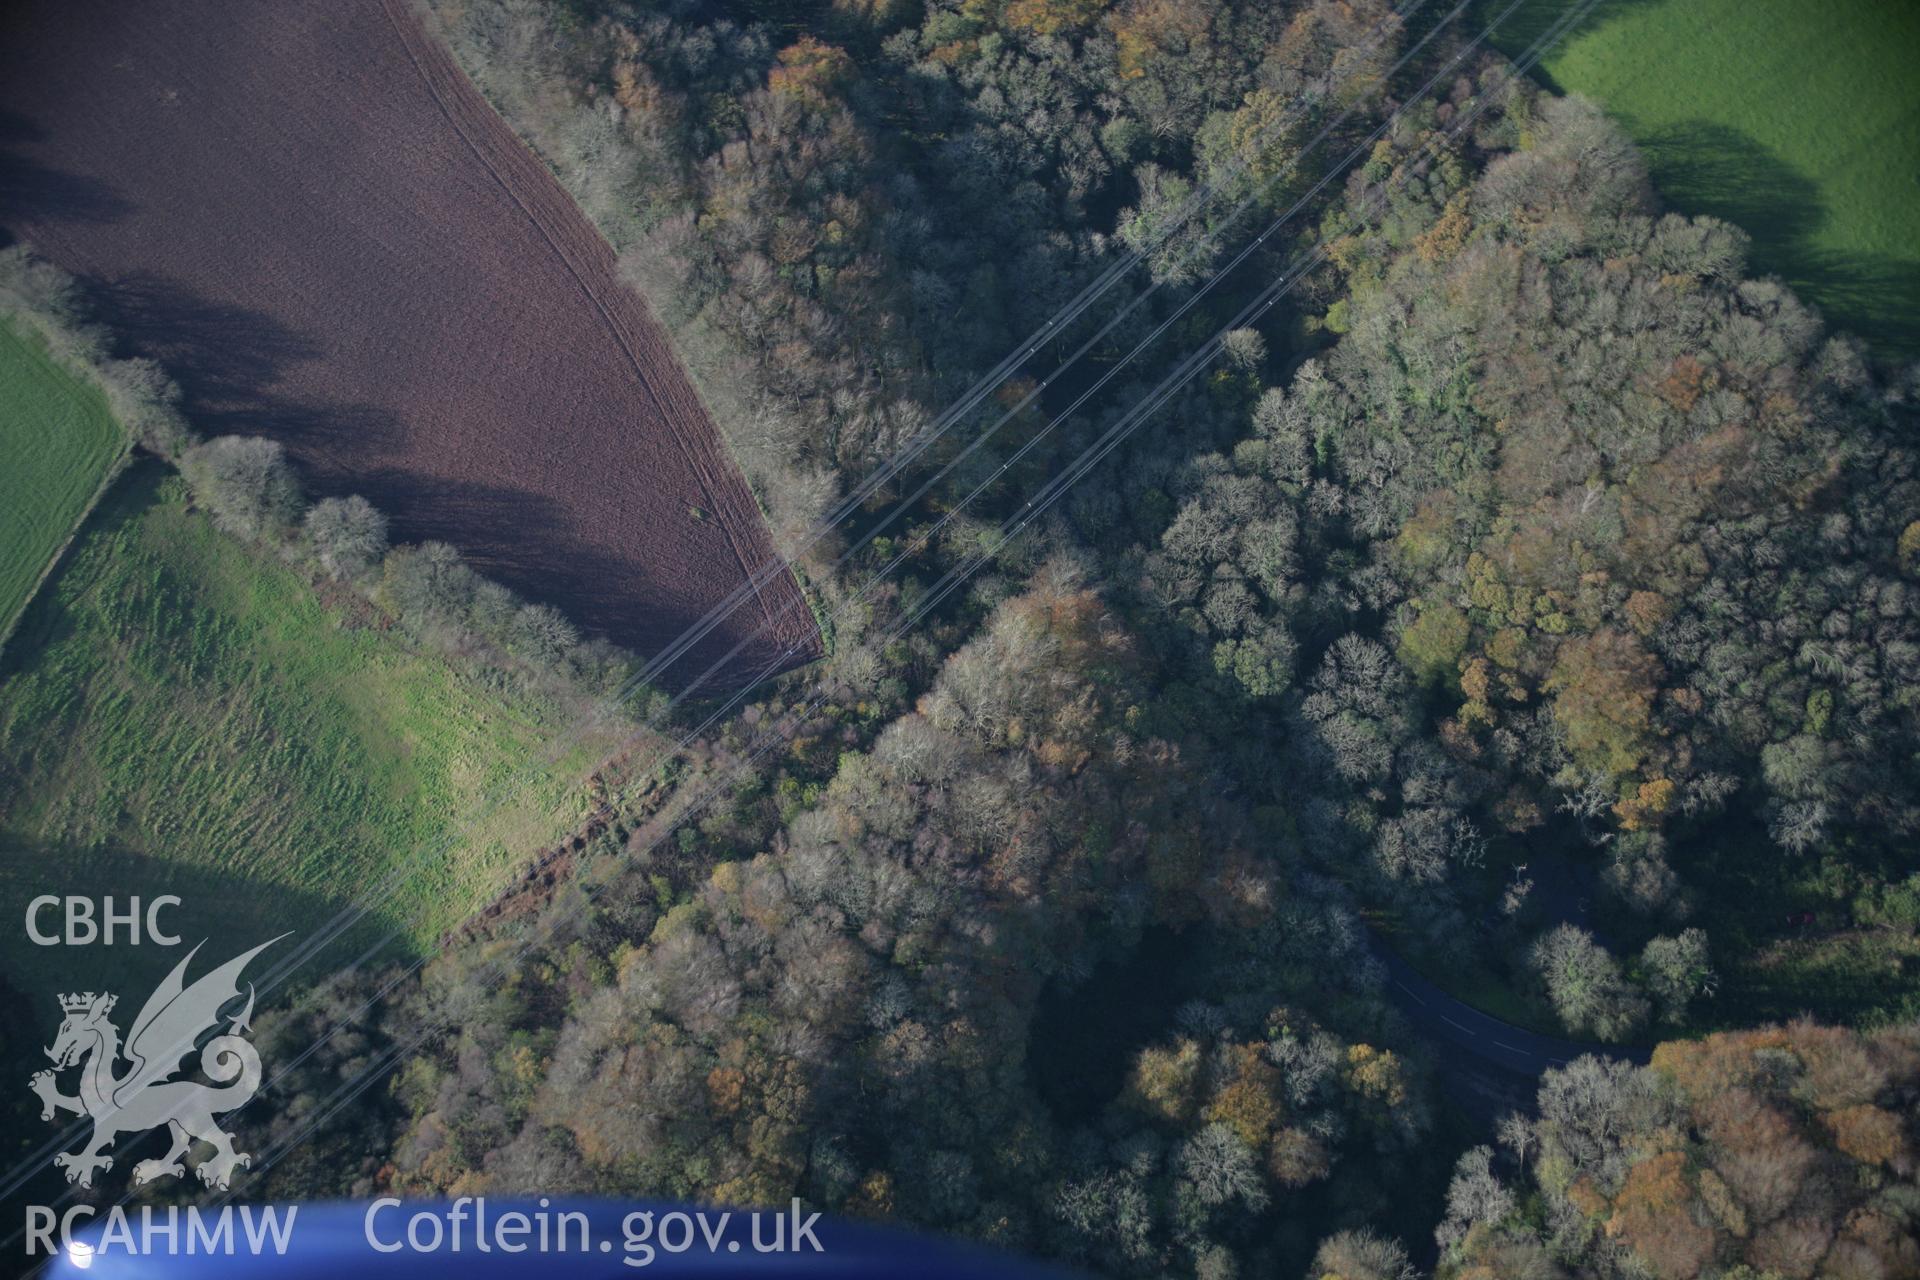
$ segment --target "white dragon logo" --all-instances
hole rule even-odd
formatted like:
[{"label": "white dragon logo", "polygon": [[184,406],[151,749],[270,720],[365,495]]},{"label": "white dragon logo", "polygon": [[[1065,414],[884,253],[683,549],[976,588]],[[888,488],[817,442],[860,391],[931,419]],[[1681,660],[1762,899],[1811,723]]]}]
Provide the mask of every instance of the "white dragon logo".
[{"label": "white dragon logo", "polygon": [[[149,998],[134,1021],[123,1050],[118,1030],[109,1019],[118,997],[90,992],[59,997],[65,1017],[48,1055],[56,1068],[35,1073],[29,1085],[42,1101],[42,1120],[51,1120],[62,1110],[92,1119],[95,1129],[80,1151],[53,1156],[69,1182],[90,1188],[95,1172],[113,1167],[106,1151],[120,1133],[143,1133],[164,1124],[171,1130],[172,1146],[163,1159],[139,1161],[132,1172],[135,1185],[186,1173],[182,1159],[196,1138],[214,1147],[214,1154],[194,1169],[202,1182],[213,1188],[227,1189],[234,1170],[250,1165],[250,1155],[234,1151],[232,1137],[216,1124],[213,1116],[238,1109],[253,1097],[263,1079],[258,1053],[239,1033],[249,1028],[254,992],[249,984],[245,1008],[200,1049],[199,1068],[213,1084],[172,1079],[201,1036],[221,1023],[221,1008],[240,996],[237,980],[245,965],[278,937],[248,951],[185,987],[182,978],[199,945],[187,954]],[[81,1065],[77,1095],[61,1094],[54,1073]],[[115,1072],[122,1057],[129,1065],[123,1075]]]}]

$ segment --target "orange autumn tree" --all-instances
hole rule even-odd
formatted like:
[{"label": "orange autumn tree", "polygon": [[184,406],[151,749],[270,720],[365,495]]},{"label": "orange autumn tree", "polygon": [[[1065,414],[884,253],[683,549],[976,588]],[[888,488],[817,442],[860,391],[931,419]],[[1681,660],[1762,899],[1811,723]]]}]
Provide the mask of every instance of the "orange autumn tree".
[{"label": "orange autumn tree", "polygon": [[1441,1230],[1440,1280],[1499,1280],[1544,1259],[1547,1230],[1571,1277],[1645,1275],[1661,1280],[1772,1276],[1792,1280],[1829,1276],[1913,1277],[1920,1274],[1920,1167],[1915,1155],[1920,1125],[1920,1026],[1906,1023],[1870,1033],[1800,1022],[1662,1044],[1645,1068],[1588,1057],[1543,1078],[1536,1116],[1503,1123],[1501,1138],[1510,1155],[1495,1165],[1486,1148],[1459,1166],[1449,1198],[1453,1209]]},{"label": "orange autumn tree", "polygon": [[1691,1280],[1714,1254],[1714,1233],[1698,1221],[1692,1211],[1693,1191],[1687,1178],[1688,1160],[1682,1151],[1668,1151],[1634,1165],[1603,1226],[1606,1233],[1625,1244],[1650,1265],[1656,1274],[1669,1280]]},{"label": "orange autumn tree", "polygon": [[1087,26],[1110,7],[1110,0],[1011,0],[1003,12],[1002,19],[1006,26],[1041,36],[1054,36]]},{"label": "orange autumn tree", "polygon": [[1202,10],[1181,0],[1132,0],[1111,19],[1111,28],[1116,42],[1119,73],[1123,79],[1136,79],[1146,75],[1148,65],[1161,57],[1179,57],[1206,37],[1209,19]]},{"label": "orange autumn tree", "polygon": [[799,40],[783,49],[778,54],[779,65],[769,71],[768,88],[775,97],[794,101],[813,107],[825,106],[837,89],[854,75],[853,61],[844,49],[823,42],[811,35],[803,35]]},{"label": "orange autumn tree", "polygon": [[1654,751],[1652,713],[1662,667],[1631,633],[1605,628],[1588,636],[1573,637],[1562,644],[1545,688],[1554,695],[1554,717],[1578,766],[1617,779],[1636,772]]}]

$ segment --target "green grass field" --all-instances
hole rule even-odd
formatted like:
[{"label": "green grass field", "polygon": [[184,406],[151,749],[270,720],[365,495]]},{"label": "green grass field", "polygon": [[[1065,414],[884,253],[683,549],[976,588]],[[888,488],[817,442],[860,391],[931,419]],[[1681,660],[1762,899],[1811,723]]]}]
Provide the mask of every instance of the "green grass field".
[{"label": "green grass field", "polygon": [[52,559],[70,535],[113,467],[125,455],[126,436],[110,414],[102,392],[52,361],[40,339],[0,316],[0,473],[0,641],[4,638]]},{"label": "green grass field", "polygon": [[[1920,70],[1920,3],[1898,0],[1605,0],[1536,70],[1546,84],[1596,99],[1625,124],[1643,147],[1662,198],[1676,210],[1724,217],[1752,234],[1754,268],[1781,276],[1836,325],[1867,337],[1884,355],[1920,356]],[[1569,0],[1530,0],[1500,32],[1501,47],[1516,52],[1567,6]]]},{"label": "green grass field", "polygon": [[[513,869],[572,826],[586,808],[581,783],[611,743],[592,737],[528,778],[523,770],[566,725],[559,712],[369,626],[347,626],[296,573],[218,533],[185,503],[183,482],[146,463],[127,473],[104,498],[59,572],[24,615],[0,678],[0,910],[12,924],[0,933],[0,953],[15,984],[32,993],[58,982],[158,981],[160,956],[94,946],[77,953],[25,945],[20,923],[26,899],[41,893],[179,894],[186,902],[173,916],[187,941],[210,938],[208,955],[230,954],[288,929],[304,932],[371,887],[382,871],[422,849],[434,852],[354,936],[357,944],[401,927],[412,944],[425,943],[485,902]],[[508,781],[510,802],[475,820],[484,798]]]}]

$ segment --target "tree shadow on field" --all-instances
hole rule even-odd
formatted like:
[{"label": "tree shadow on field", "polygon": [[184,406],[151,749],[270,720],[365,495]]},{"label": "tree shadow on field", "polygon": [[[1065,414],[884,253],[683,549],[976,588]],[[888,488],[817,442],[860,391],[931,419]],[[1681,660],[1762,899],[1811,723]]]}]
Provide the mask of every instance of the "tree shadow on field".
[{"label": "tree shadow on field", "polygon": [[1757,273],[1778,275],[1808,303],[1818,306],[1833,329],[1857,332],[1888,352],[1908,356],[1920,351],[1920,319],[1913,302],[1920,297],[1920,260],[1833,252],[1815,241],[1829,214],[1820,186],[1745,132],[1717,122],[1694,120],[1657,128],[1636,129],[1655,186],[1664,202],[1679,213],[1712,215],[1738,226],[1751,237],[1750,267]]},{"label": "tree shadow on field", "polygon": [[[578,509],[514,486],[458,479],[391,466],[354,475],[351,487],[389,515],[394,542],[442,541],[456,548],[473,569],[533,603],[553,606],[588,634],[598,634],[645,657],[656,654],[701,619],[705,604],[684,605],[667,591],[675,576],[701,570],[668,540],[624,547],[611,536],[600,540],[591,521],[583,527]],[[755,637],[764,620],[756,608],[738,608],[660,674],[657,684],[678,689],[692,683],[743,640],[748,645],[701,687],[710,691],[735,688],[778,656],[779,642],[770,636]]]},{"label": "tree shadow on field", "polygon": [[1845,254],[1813,249],[1804,254],[1795,270],[1782,272],[1792,286],[1817,302],[1836,327],[1857,332],[1893,355],[1910,359],[1920,355],[1920,259],[1900,259],[1882,254]]},{"label": "tree shadow on field", "polygon": [[[1567,13],[1578,6],[1580,0],[1521,0],[1519,7],[1496,27],[1490,42],[1509,57],[1518,57],[1540,39]],[[1544,51],[1543,59],[1585,34],[1633,10],[1663,0],[1600,0],[1559,37],[1555,45]],[[1507,6],[1508,0],[1479,0],[1470,14],[1475,35],[1493,22]],[[1565,92],[1541,63],[1537,63],[1528,74],[1557,94]]]},{"label": "tree shadow on field", "polygon": [[320,348],[269,314],[208,299],[182,283],[150,272],[89,284],[90,297],[114,334],[135,354],[156,360],[183,390],[183,411],[202,435],[257,434],[276,439],[298,454],[328,447],[349,461],[357,450],[390,450],[403,446],[400,424],[388,412],[376,406],[344,404],[314,405],[275,395],[270,388],[297,365],[326,358]]},{"label": "tree shadow on field", "polygon": [[1685,214],[1708,214],[1736,224],[1752,238],[1753,257],[1777,264],[1796,255],[1826,221],[1827,211],[1819,186],[1746,133],[1718,122],[1693,120],[1653,129],[1636,129],[1655,185],[1663,201]]},{"label": "tree shadow on field", "polygon": [[152,272],[91,283],[89,291],[116,335],[141,354],[161,362],[191,399],[225,402],[245,397],[262,384],[273,381],[294,364],[316,359],[318,349],[265,313],[216,302],[199,295],[188,286]]},{"label": "tree shadow on field", "polygon": [[[547,596],[567,594],[565,583],[613,576],[625,567],[612,556],[591,557],[577,564],[552,561],[557,549],[576,550],[577,537],[566,530],[562,505],[510,485],[490,484],[433,475],[402,466],[385,466],[359,473],[357,491],[388,513],[394,543],[445,542],[458,548],[471,567],[532,599],[547,602]],[[544,590],[536,587],[544,576]]]},{"label": "tree shadow on field", "polygon": [[131,212],[133,206],[108,187],[94,179],[51,168],[23,154],[23,145],[43,139],[46,132],[23,115],[0,109],[0,237],[4,237],[5,229],[27,222],[101,223],[114,221]]}]

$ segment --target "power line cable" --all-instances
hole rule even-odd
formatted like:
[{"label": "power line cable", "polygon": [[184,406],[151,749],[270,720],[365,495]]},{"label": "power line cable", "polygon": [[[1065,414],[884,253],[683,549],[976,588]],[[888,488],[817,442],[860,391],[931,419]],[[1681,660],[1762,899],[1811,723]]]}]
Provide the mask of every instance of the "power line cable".
[{"label": "power line cable", "polygon": [[[1269,284],[1214,336],[1180,363],[1159,385],[1104,432],[1067,470],[1053,478],[1037,498],[1007,520],[992,548],[983,548],[947,572],[892,631],[887,642],[899,639],[1053,505],[1216,357],[1226,335],[1260,318],[1327,257],[1328,241],[1322,241],[1312,252]],[[337,1091],[326,1106],[293,1134],[276,1141],[261,1160],[260,1173],[268,1169],[401,1060],[453,1025],[450,1021],[433,1024],[411,1040],[394,1046]],[[1525,70],[1599,0],[1583,0],[1559,19],[1514,68],[1515,75]],[[727,788],[724,783],[711,788],[648,846],[650,850]],[[1440,135],[1450,140],[1486,108],[1485,96]],[[775,730],[741,764],[748,767],[787,739]],[[789,723],[802,723],[827,697],[821,693],[800,712],[786,717]],[[545,938],[527,938],[508,961],[509,965]],[[1502,18],[1524,1],[1514,0]],[[1402,163],[1399,173],[1407,172],[1412,161]],[[217,1203],[232,1199],[231,1189]],[[1431,138],[1423,150],[1432,149]]]}]

